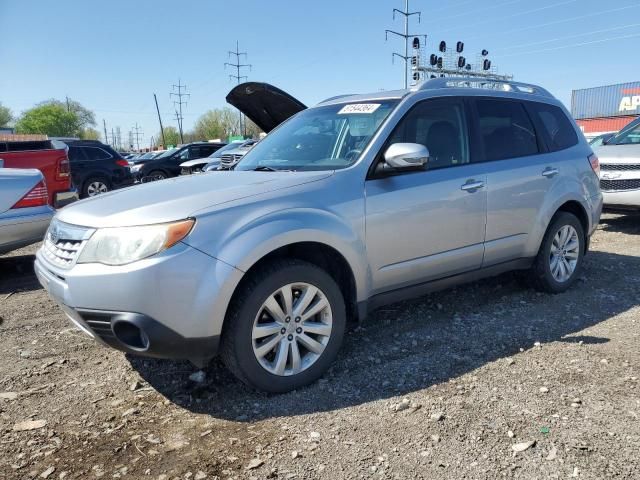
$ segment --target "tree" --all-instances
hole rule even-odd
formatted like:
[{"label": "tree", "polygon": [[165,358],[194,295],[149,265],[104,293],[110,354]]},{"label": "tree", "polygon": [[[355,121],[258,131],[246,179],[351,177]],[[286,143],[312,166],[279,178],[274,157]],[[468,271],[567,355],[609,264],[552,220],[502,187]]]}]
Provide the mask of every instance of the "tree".
[{"label": "tree", "polygon": [[5,127],[13,120],[13,116],[11,110],[7,107],[3,106],[0,102],[0,127]]},{"label": "tree", "polygon": [[245,132],[243,132],[246,136],[251,138],[258,139],[261,133],[263,133],[261,129],[251,120],[245,116],[244,119],[245,125],[245,129],[244,127]]},{"label": "tree", "polygon": [[96,126],[96,122],[94,113],[83,106],[77,101],[68,98],[63,101],[55,99],[50,99],[39,103],[37,106],[52,105],[62,106],[67,111],[75,113],[78,119],[81,130],[82,129]]},{"label": "tree", "polygon": [[[174,126],[168,126],[163,128],[164,132],[165,142],[164,148],[167,148],[168,145],[178,145],[180,142],[180,136],[179,131]],[[160,143],[162,140],[162,133],[159,132],[156,136]]]},{"label": "tree", "polygon": [[235,111],[228,107],[223,107],[225,108],[209,110],[199,117],[194,126],[193,132],[196,137],[203,140],[210,140],[218,138],[225,139],[232,135],[240,134],[238,127],[238,115]]},{"label": "tree", "polygon": [[17,121],[15,127],[17,133],[30,134],[45,134],[49,136],[72,137],[80,136],[81,128],[80,122],[76,113],[69,111],[60,105],[48,103],[37,106],[24,112]]},{"label": "tree", "polygon": [[86,140],[100,140],[101,136],[100,132],[95,129],[91,128],[86,128],[80,132],[80,138]]}]

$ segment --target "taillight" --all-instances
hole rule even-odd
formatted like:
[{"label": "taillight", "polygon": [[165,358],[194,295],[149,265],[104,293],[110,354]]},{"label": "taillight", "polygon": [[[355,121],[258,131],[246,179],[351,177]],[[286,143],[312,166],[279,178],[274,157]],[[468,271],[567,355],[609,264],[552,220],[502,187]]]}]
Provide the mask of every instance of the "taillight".
[{"label": "taillight", "polygon": [[591,167],[596,175],[599,177],[600,175],[600,167],[599,160],[596,154],[592,153],[593,154],[589,155],[588,159],[590,163]]},{"label": "taillight", "polygon": [[116,160],[115,164],[122,167],[126,167],[130,165],[129,164],[126,160],[122,159]]},{"label": "taillight", "polygon": [[25,195],[11,208],[26,208],[30,207],[43,206],[48,204],[48,194],[46,184],[41,180]]},{"label": "taillight", "polygon": [[65,157],[58,162],[56,174],[56,180],[60,181],[69,178],[70,172],[70,166],[68,158]]}]

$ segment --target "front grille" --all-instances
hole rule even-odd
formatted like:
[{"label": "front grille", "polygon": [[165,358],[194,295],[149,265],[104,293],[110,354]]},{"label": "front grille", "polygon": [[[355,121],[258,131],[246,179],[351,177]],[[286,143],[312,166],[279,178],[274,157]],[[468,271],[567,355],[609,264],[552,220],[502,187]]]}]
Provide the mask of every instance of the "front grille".
[{"label": "front grille", "polygon": [[241,159],[243,155],[241,154],[223,154],[221,157],[220,162],[222,167],[227,169],[231,168]]},{"label": "front grille", "polygon": [[43,251],[45,256],[51,263],[64,268],[69,268],[75,261],[83,242],[75,240],[58,240],[55,244],[52,241],[48,233],[45,239]]},{"label": "front grille", "polygon": [[42,250],[44,257],[52,264],[62,268],[70,268],[74,265],[81,250],[86,240],[90,237],[93,232],[91,229],[84,228],[65,224],[54,219],[51,223],[45,237]]},{"label": "front grille", "polygon": [[601,170],[606,171],[631,171],[636,170],[640,171],[640,164],[607,164],[601,163],[600,166]]},{"label": "front grille", "polygon": [[600,180],[600,186],[602,190],[607,191],[616,191],[631,190],[640,189],[640,179],[630,179],[626,180],[622,179],[620,180]]}]

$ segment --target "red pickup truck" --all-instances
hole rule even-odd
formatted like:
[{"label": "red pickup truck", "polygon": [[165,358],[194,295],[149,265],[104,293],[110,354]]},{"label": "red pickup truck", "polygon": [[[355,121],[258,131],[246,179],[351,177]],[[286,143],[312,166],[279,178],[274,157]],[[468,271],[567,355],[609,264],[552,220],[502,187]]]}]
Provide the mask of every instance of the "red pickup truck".
[{"label": "red pickup truck", "polygon": [[53,142],[45,136],[39,135],[0,135],[0,167],[11,168],[35,168],[41,171],[44,176],[49,197],[49,204],[56,209],[74,201],[78,198],[77,192],[72,188],[68,155],[68,149],[63,143]]}]

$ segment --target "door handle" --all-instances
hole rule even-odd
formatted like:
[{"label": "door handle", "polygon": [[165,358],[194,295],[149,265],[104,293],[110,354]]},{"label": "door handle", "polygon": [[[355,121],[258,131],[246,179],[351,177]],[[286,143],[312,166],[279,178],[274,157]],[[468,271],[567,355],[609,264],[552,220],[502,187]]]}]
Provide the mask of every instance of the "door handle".
[{"label": "door handle", "polygon": [[461,186],[461,190],[472,192],[480,188],[484,187],[485,183],[481,181],[470,180]]},{"label": "door handle", "polygon": [[549,178],[550,178],[558,174],[559,172],[559,170],[557,168],[547,167],[542,173],[543,176]]}]

